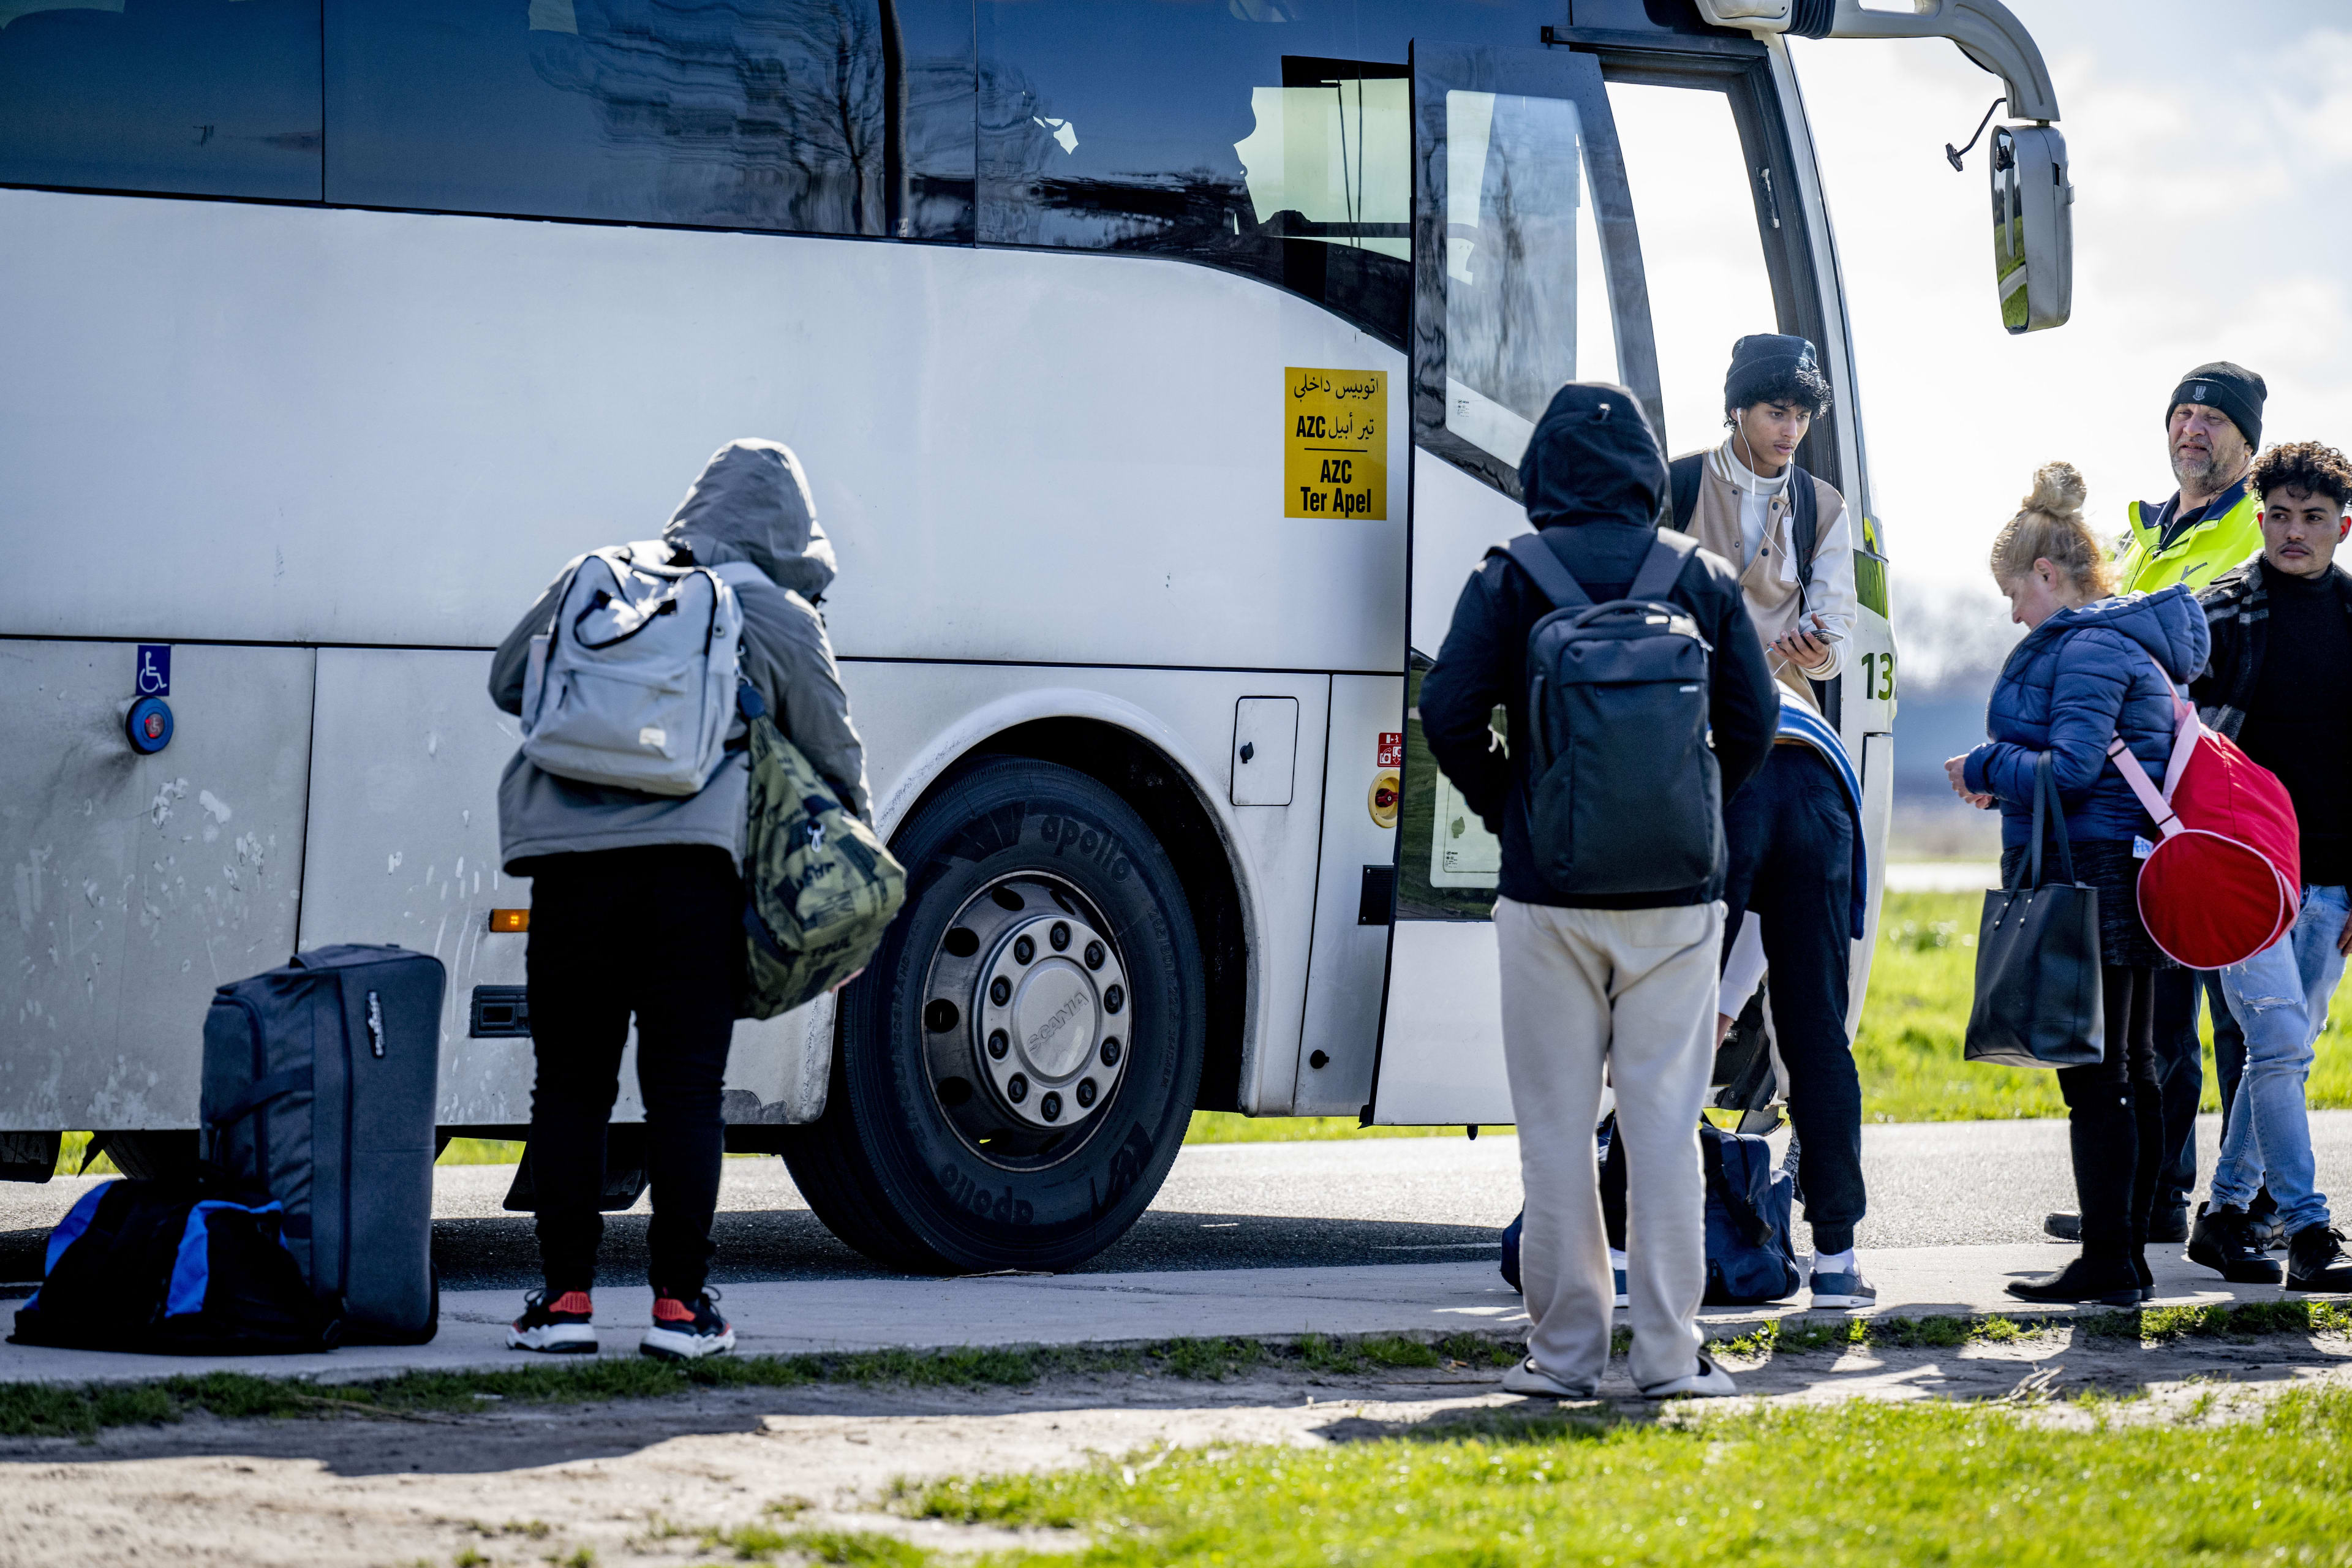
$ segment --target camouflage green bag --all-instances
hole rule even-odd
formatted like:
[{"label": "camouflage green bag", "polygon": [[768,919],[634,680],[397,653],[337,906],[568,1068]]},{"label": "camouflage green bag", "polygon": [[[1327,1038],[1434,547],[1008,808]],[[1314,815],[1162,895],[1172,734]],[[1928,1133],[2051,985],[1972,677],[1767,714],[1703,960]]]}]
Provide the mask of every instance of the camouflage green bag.
[{"label": "camouflage green bag", "polygon": [[739,693],[748,729],[750,773],[745,924],[748,946],[744,1016],[773,1017],[848,981],[867,963],[906,897],[906,873],[865,822],[849,809],[766,714],[762,701],[747,684]]}]

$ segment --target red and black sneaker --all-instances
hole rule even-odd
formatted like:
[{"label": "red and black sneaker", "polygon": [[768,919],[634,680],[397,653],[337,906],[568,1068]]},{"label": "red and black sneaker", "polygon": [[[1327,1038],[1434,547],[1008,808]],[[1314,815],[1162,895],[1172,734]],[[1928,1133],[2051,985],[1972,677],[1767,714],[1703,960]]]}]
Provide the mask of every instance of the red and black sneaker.
[{"label": "red and black sneaker", "polygon": [[561,1294],[551,1304],[544,1290],[528,1294],[524,1314],[510,1324],[506,1342],[512,1348],[555,1353],[596,1353],[599,1349],[592,1321],[593,1310],[589,1292],[574,1290]]},{"label": "red and black sneaker", "polygon": [[736,1343],[731,1326],[715,1310],[716,1293],[706,1289],[686,1298],[657,1293],[653,1309],[653,1323],[639,1342],[642,1354],[669,1361],[687,1361],[731,1351]]}]

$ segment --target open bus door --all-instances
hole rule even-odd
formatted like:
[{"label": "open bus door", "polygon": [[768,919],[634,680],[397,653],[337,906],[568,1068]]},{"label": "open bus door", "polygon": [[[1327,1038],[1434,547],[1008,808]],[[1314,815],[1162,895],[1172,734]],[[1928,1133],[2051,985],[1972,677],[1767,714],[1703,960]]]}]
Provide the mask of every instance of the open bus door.
[{"label": "open bus door", "polygon": [[1507,1123],[1512,1113],[1501,1048],[1497,959],[1492,922],[1500,846],[1433,766],[1418,717],[1417,698],[1465,581],[1488,546],[1525,529],[1517,468],[1536,420],[1559,384],[1571,380],[1613,380],[1632,388],[1664,437],[1655,353],[1632,206],[1600,62],[1591,53],[1466,47],[1415,41],[1412,54],[1415,266],[1411,353],[1412,476],[1408,533],[1409,629],[1398,858],[1388,984],[1369,1121],[1388,1124]]}]

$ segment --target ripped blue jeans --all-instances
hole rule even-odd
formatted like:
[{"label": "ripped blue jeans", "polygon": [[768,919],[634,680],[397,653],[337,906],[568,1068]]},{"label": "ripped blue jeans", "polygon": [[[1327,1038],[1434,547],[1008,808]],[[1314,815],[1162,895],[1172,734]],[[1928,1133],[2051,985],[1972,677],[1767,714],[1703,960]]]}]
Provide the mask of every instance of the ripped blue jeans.
[{"label": "ripped blue jeans", "polygon": [[2231,1011],[2244,1034],[2245,1068],[2231,1109],[2210,1194],[2212,1205],[2244,1208],[2265,1181],[2289,1233],[2329,1220],[2326,1198],[2315,1189],[2305,1085],[2314,1058],[2313,1042],[2326,1020],[2328,1004],[2346,965],[2336,947],[2352,904],[2345,887],[2305,887],[2297,922],[2284,938],[2243,963],[2217,974]]}]

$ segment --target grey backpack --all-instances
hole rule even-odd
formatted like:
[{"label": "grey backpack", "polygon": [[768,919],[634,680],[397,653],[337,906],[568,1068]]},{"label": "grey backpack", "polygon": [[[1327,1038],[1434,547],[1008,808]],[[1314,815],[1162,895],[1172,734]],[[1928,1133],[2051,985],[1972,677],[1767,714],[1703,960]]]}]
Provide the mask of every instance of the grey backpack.
[{"label": "grey backpack", "polygon": [[1720,770],[1708,742],[1712,652],[1690,613],[1665,599],[1697,546],[1690,537],[1662,529],[1622,600],[1597,605],[1539,535],[1528,532],[1488,552],[1506,556],[1528,575],[1555,608],[1534,623],[1526,644],[1528,735],[1508,737],[1514,749],[1525,745],[1525,802],[1537,876],[1562,897],[1633,895],[1685,889],[1712,880],[1724,860]]},{"label": "grey backpack", "polygon": [[697,795],[724,761],[724,743],[733,721],[742,620],[733,585],[762,575],[755,565],[671,566],[658,559],[661,546],[639,544],[596,551],[582,558],[564,583],[551,627],[530,640],[520,714],[523,755],[544,771],[568,779],[670,796]]}]

